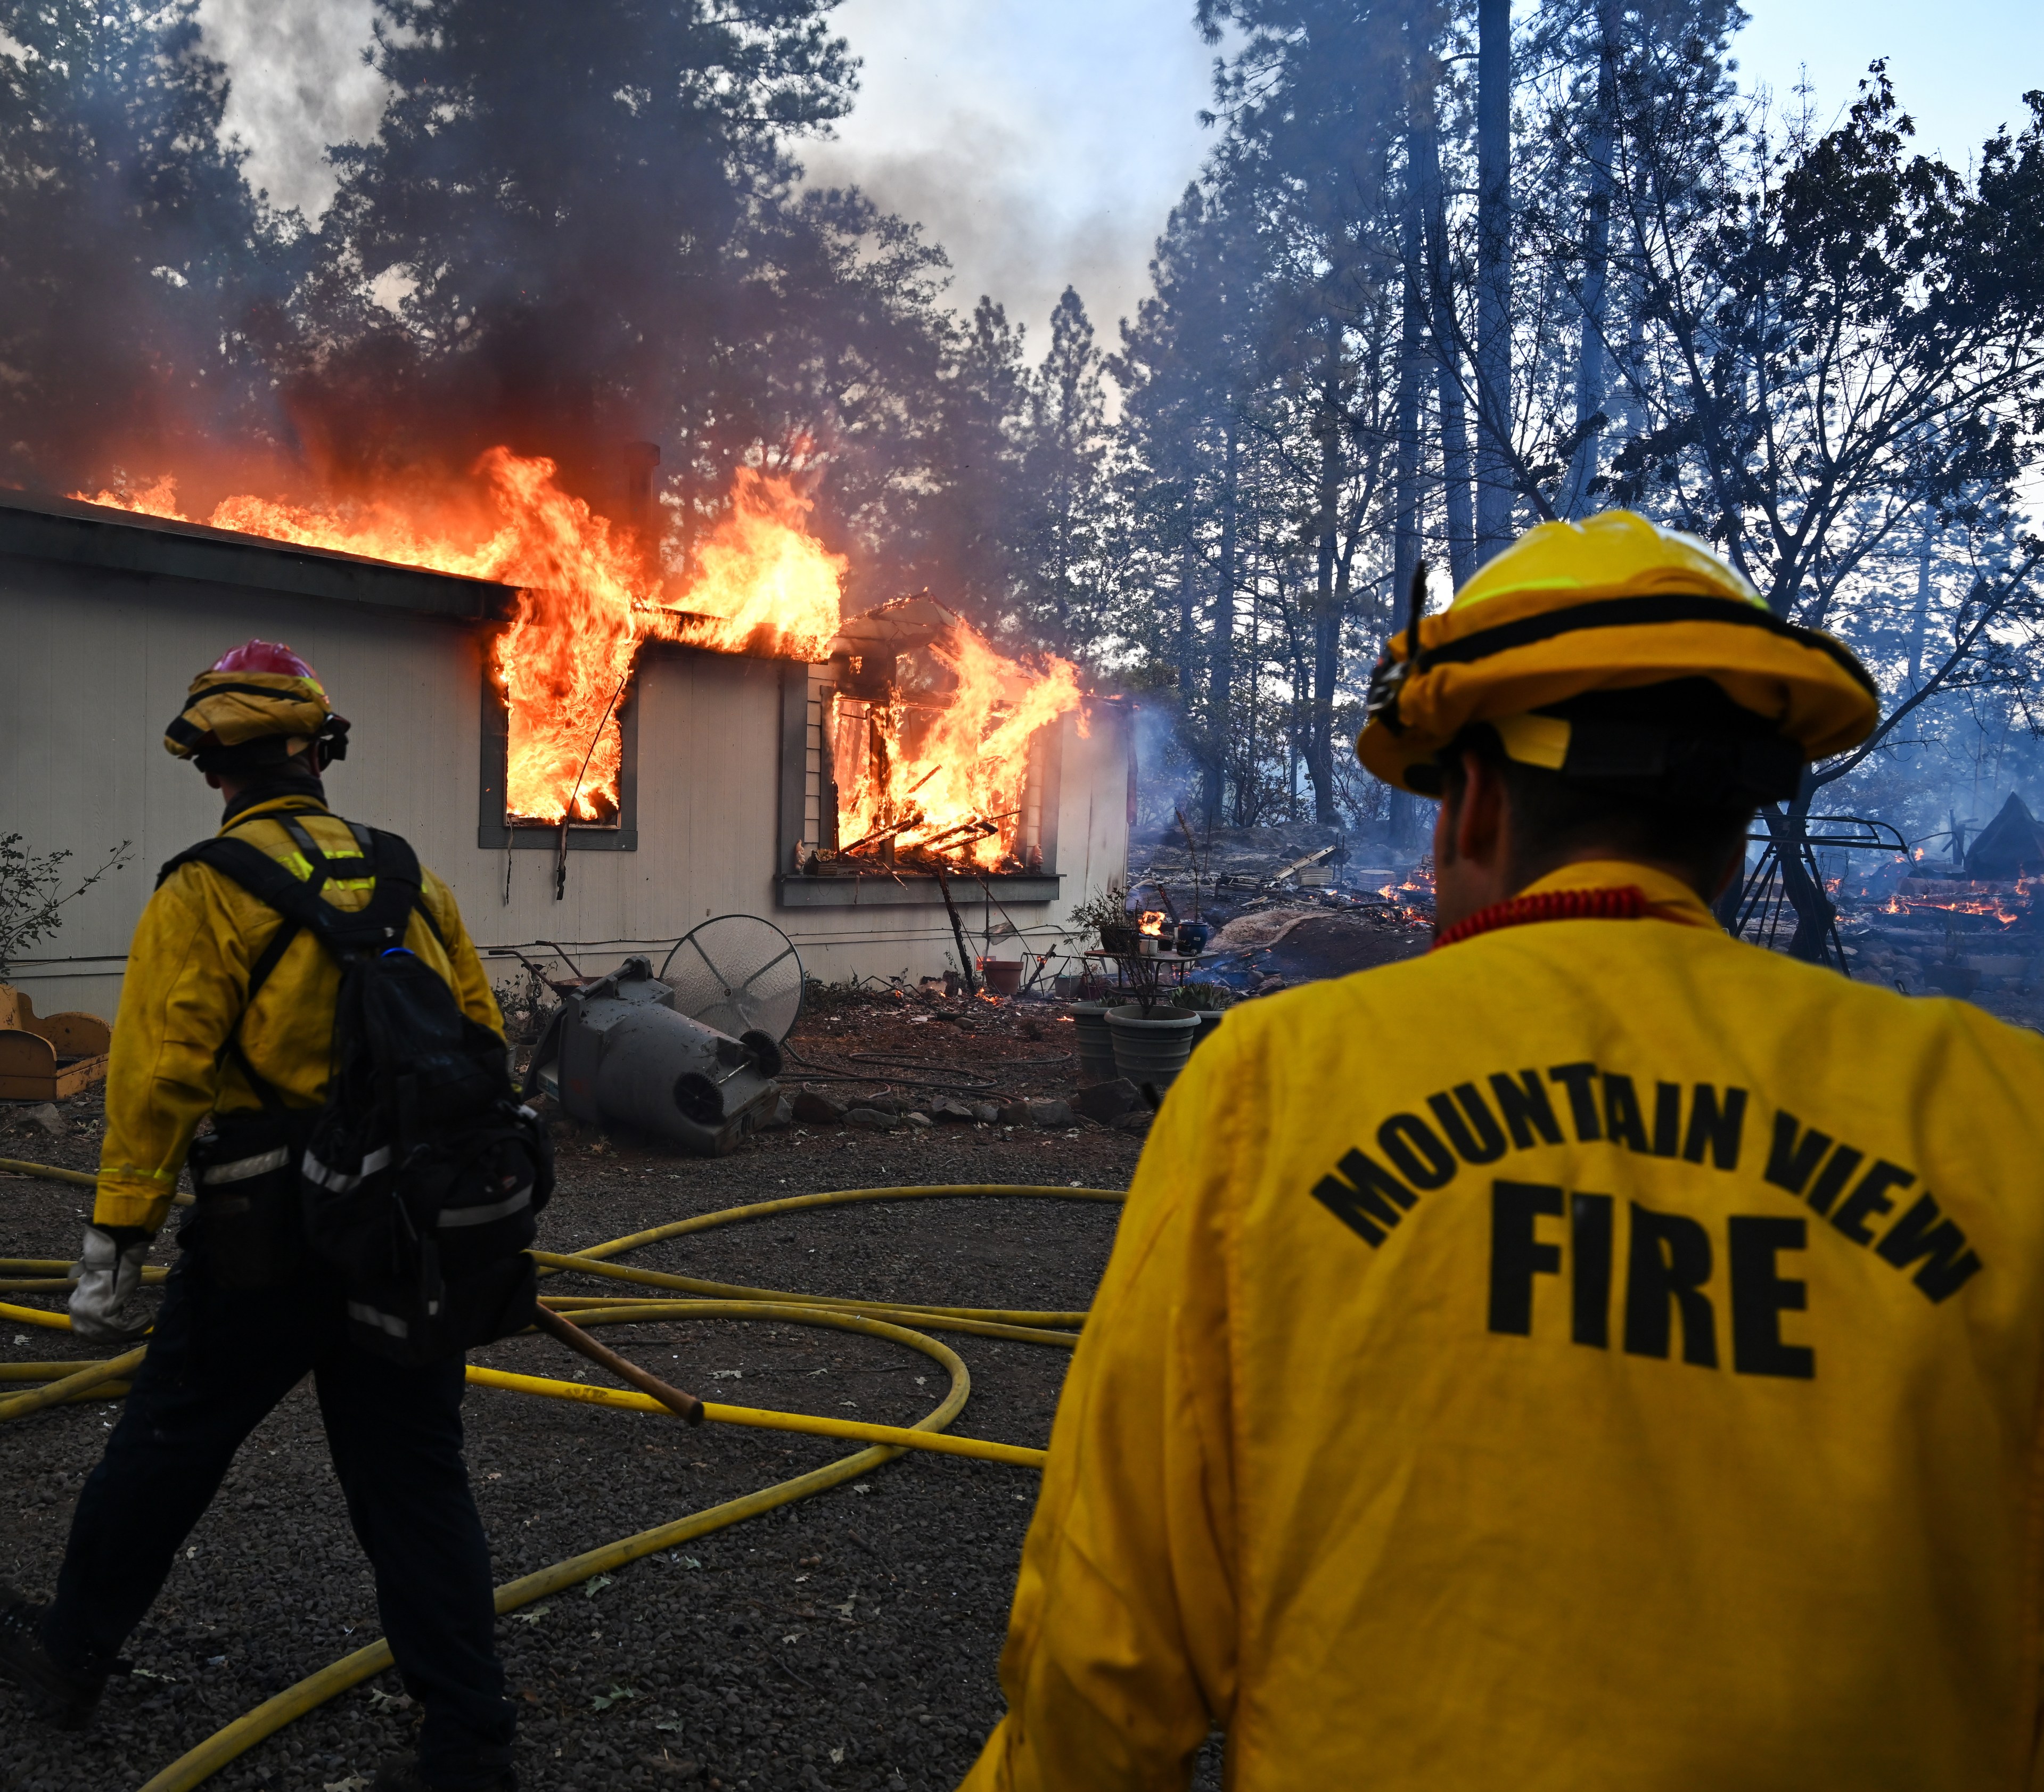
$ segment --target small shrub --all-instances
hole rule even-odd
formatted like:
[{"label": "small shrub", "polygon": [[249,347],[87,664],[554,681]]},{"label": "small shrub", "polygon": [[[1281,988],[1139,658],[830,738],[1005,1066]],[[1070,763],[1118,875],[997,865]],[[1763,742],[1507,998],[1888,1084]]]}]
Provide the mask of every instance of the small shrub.
[{"label": "small shrub", "polygon": [[41,855],[28,851],[21,834],[0,835],[0,980],[11,974],[16,957],[56,933],[62,923],[61,908],[129,860],[133,842],[125,840],[110,850],[105,862],[67,890],[62,888],[69,881],[62,867],[74,855],[66,849]]}]

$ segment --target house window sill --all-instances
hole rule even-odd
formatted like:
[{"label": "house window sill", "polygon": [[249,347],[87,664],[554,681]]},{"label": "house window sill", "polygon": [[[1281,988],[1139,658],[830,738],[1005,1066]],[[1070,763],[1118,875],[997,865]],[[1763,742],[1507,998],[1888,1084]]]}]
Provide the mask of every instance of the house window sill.
[{"label": "house window sill", "polygon": [[[776,880],[777,906],[783,909],[895,907],[943,907],[944,896],[935,876],[903,872],[896,876],[877,871],[850,876],[779,875]],[[1056,901],[1062,880],[1057,875],[1009,873],[976,877],[966,873],[949,878],[952,902],[962,904],[985,903],[989,892],[998,901],[1018,904]]]}]

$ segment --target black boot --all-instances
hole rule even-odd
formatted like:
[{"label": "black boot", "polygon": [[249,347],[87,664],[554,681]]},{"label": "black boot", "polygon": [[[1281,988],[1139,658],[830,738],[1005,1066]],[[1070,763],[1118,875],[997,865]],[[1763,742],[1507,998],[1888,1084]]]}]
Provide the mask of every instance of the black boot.
[{"label": "black boot", "polygon": [[516,1775],[506,1768],[493,1778],[465,1779],[458,1782],[429,1780],[422,1774],[416,1756],[388,1759],[379,1766],[370,1792],[518,1792]]},{"label": "black boot", "polygon": [[40,1640],[40,1628],[47,1606],[27,1601],[11,1589],[0,1586],[0,1675],[21,1687],[34,1714],[64,1730],[82,1730],[87,1727],[108,1677],[106,1670],[67,1668],[50,1655]]}]

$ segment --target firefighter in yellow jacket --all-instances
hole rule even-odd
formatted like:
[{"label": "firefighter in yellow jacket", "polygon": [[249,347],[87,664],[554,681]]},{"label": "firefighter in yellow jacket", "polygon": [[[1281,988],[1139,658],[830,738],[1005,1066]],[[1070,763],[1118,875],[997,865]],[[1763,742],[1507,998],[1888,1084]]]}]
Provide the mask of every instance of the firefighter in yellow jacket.
[{"label": "firefighter in yellow jacket", "polygon": [[1388,651],[1358,751],[1380,777],[1442,800],[1435,842],[1440,932],[1431,954],[1239,1009],[1190,1063],[1159,1114],[1061,1403],[1001,1670],[1009,1709],[966,1784],[974,1792],[1181,1787],[1210,1726],[1224,1729],[1234,1792],[1909,1790],[2036,1787],[2044,1558],[2044,1041],[1950,1000],[1912,1000],[1729,938],[1705,905],[1735,873],[1755,804],[1792,794],[1803,764],[1864,739],[1877,715],[1871,680],[1836,641],[1782,624],[1702,544],[1620,512],[1535,529]]},{"label": "firefighter in yellow jacket", "polygon": [[[152,1237],[164,1221],[201,1120],[213,1116],[195,1218],[186,1228],[145,1357],[102,1461],[82,1489],[54,1598],[45,1607],[0,1589],[0,1668],[44,1718],[68,1729],[88,1723],[120,1644],[150,1606],[184,1537],[204,1510],[244,1437],[309,1370],[352,1525],[375,1568],[379,1606],[398,1666],[425,1713],[417,1759],[386,1763],[374,1783],[379,1792],[510,1792],[513,1716],[495,1653],[490,1556],[461,1456],[462,1356],[416,1366],[382,1360],[344,1342],[338,1289],[289,1244],[298,1203],[298,1153],[327,1090],[340,969],[319,942],[209,865],[182,861],[165,877],[144,910],[133,942],[112,1046],[101,1172],[70,1310],[74,1333],[91,1343],[125,1348],[150,1324],[134,1298]],[[360,838],[326,808],[321,773],[344,751],[347,731],[311,668],[283,646],[252,640],[196,678],[164,741],[225,797],[221,835],[250,842],[305,881],[317,856],[331,871],[320,893],[337,908],[359,912],[372,899]],[[448,983],[467,1018],[501,1035],[501,1017],[451,892],[427,871],[402,943]]]}]

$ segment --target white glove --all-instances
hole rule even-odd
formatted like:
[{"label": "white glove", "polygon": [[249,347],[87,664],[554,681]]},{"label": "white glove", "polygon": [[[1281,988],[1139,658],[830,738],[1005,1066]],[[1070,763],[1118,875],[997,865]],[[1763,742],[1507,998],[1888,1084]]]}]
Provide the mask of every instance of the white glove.
[{"label": "white glove", "polygon": [[140,1286],[141,1269],[152,1242],[149,1234],[136,1228],[121,1228],[117,1231],[87,1225],[79,1261],[72,1268],[78,1280],[68,1302],[73,1335],[90,1342],[104,1345],[130,1345],[148,1330],[153,1316],[133,1302]]}]

